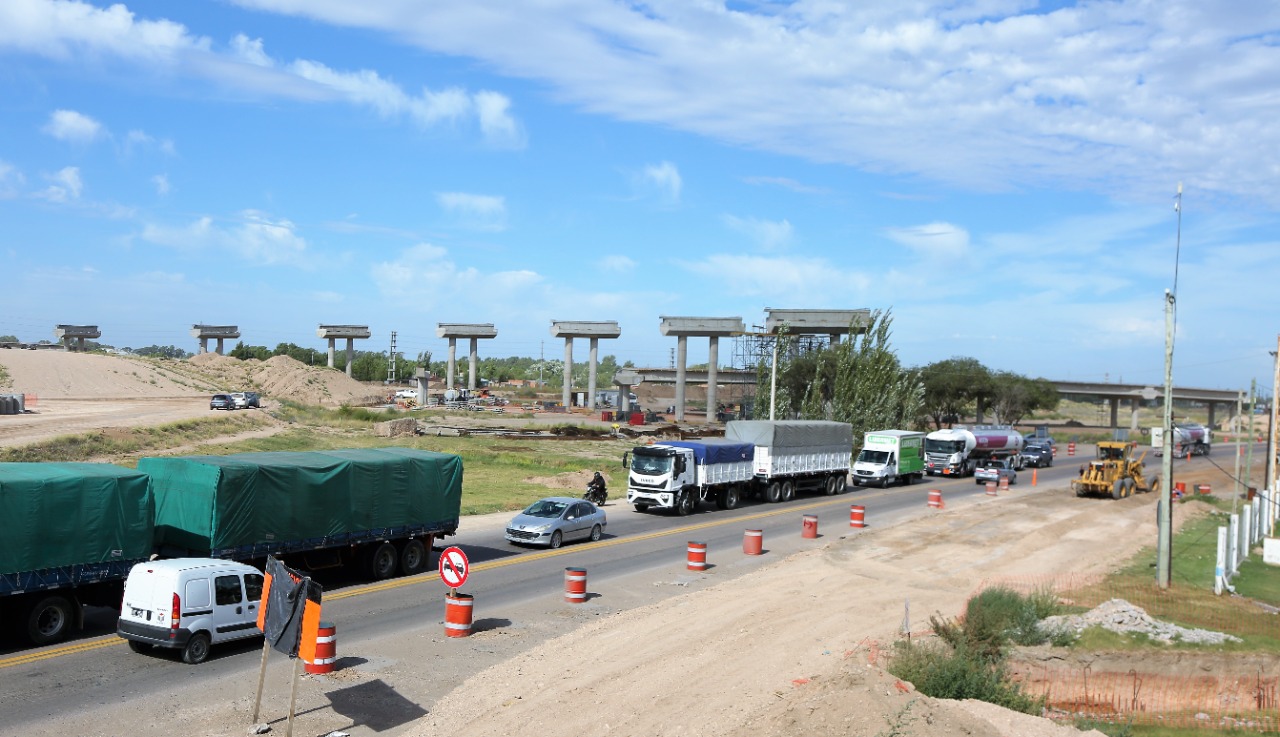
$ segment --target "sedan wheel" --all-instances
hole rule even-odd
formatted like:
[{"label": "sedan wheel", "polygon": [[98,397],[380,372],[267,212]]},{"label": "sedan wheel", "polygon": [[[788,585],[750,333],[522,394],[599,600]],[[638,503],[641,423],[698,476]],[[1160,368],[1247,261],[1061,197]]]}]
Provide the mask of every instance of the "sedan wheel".
[{"label": "sedan wheel", "polygon": [[593,542],[599,541],[602,535],[602,531],[600,525],[595,525],[592,529],[590,539]]},{"label": "sedan wheel", "polygon": [[557,530],[552,533],[549,543],[549,547],[553,549],[557,549],[561,547],[563,540],[563,536],[560,530]]}]

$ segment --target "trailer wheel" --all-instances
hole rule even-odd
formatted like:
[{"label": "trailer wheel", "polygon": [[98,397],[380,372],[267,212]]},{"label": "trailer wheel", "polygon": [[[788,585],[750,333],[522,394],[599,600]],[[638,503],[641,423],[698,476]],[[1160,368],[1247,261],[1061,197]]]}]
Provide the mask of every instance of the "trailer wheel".
[{"label": "trailer wheel", "polygon": [[73,621],[73,604],[66,597],[55,595],[41,598],[31,607],[27,619],[27,637],[34,645],[47,645],[66,639],[71,629]]},{"label": "trailer wheel", "polygon": [[400,551],[400,570],[403,575],[409,576],[422,572],[428,565],[428,554],[424,543],[416,538],[405,541]]},{"label": "trailer wheel", "polygon": [[781,483],[774,481],[768,484],[765,493],[767,503],[778,503],[782,496],[781,487]]},{"label": "trailer wheel", "polygon": [[847,489],[847,478],[844,474],[837,476],[837,494],[843,494]]},{"label": "trailer wheel", "polygon": [[375,580],[383,580],[391,578],[396,573],[398,556],[395,546],[388,542],[384,542],[372,548],[369,554],[368,565],[370,577]]},{"label": "trailer wheel", "polygon": [[192,635],[183,649],[181,655],[183,662],[193,665],[197,665],[203,662],[207,659],[210,652],[210,636],[204,632],[199,632]]},{"label": "trailer wheel", "polygon": [[729,510],[737,508],[740,503],[740,488],[736,485],[732,485],[724,491],[724,509]]},{"label": "trailer wheel", "polygon": [[781,493],[782,501],[788,502],[794,499],[796,491],[795,488],[795,482],[791,480],[787,480],[782,483]]},{"label": "trailer wheel", "polygon": [[836,494],[837,481],[835,476],[829,476],[825,483],[825,492],[828,496]]}]

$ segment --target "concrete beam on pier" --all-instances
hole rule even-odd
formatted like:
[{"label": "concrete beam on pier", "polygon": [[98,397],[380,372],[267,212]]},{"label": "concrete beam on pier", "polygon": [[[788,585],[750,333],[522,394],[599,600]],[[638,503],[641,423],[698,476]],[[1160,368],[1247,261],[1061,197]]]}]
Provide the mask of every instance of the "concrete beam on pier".
[{"label": "concrete beam on pier", "polygon": [[496,338],[497,330],[493,324],[437,323],[437,337],[448,339],[447,389],[451,390],[455,389],[456,361],[456,343],[458,338],[466,338],[470,340],[469,351],[469,360],[468,389],[474,391],[477,387],[478,340]]},{"label": "concrete beam on pier", "polygon": [[552,320],[550,331],[553,337],[560,337],[565,339],[564,358],[564,384],[562,392],[562,402],[566,408],[571,406],[573,351],[573,339],[578,338],[588,338],[590,342],[590,350],[588,366],[588,407],[594,410],[596,406],[596,386],[598,362],[598,345],[601,338],[617,339],[621,333],[620,327],[616,321],[574,321]]},{"label": "concrete beam on pier", "polygon": [[73,350],[72,345],[74,340],[76,346],[75,350],[85,351],[85,339],[99,339],[102,334],[97,325],[72,325],[60,324],[55,327],[54,334],[62,343],[65,350],[69,351]]},{"label": "concrete beam on pier", "polygon": [[354,354],[354,339],[367,339],[372,336],[368,326],[360,325],[318,325],[317,336],[328,340],[328,368],[334,368],[335,360],[335,341],[339,339],[346,339],[346,374],[351,377]]},{"label": "concrete beam on pier", "polygon": [[237,326],[225,325],[215,325],[193,324],[190,332],[191,336],[199,340],[199,353],[208,353],[208,342],[211,338],[216,340],[216,351],[220,356],[224,351],[224,341],[230,339],[239,339],[241,335]]},{"label": "concrete beam on pier", "polygon": [[707,397],[707,419],[712,422],[716,415],[716,389],[718,381],[718,346],[720,338],[743,334],[745,327],[741,317],[682,317],[660,316],[660,333],[665,336],[677,336],[676,381],[676,406],[675,421],[684,421],[687,356],[687,337],[707,337],[709,341]]}]

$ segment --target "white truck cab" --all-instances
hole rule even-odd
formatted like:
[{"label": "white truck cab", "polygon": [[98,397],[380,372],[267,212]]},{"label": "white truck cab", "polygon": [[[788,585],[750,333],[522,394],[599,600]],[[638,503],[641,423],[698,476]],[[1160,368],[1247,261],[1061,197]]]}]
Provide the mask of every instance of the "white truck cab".
[{"label": "white truck cab", "polygon": [[181,558],[138,563],[131,569],[126,582],[117,632],[135,652],[145,652],[152,646],[179,649],[184,662],[197,665],[208,657],[211,645],[261,634],[256,625],[264,579],[262,572],[252,566],[228,560],[197,558]]}]

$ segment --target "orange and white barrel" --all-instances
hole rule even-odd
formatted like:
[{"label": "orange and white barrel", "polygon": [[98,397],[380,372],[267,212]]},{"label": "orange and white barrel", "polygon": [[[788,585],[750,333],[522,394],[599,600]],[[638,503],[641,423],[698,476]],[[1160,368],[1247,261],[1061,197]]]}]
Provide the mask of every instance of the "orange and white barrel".
[{"label": "orange and white barrel", "polygon": [[691,541],[687,543],[687,570],[704,571],[706,568],[706,563],[707,543]]},{"label": "orange and white barrel", "polygon": [[1068,456],[1074,456],[1076,449],[1076,445],[1073,441],[1068,444]]},{"label": "orange and white barrel", "polygon": [[818,517],[815,515],[803,515],[802,520],[802,538],[814,539],[818,537]]},{"label": "orange and white barrel", "polygon": [[329,622],[320,622],[318,626],[314,660],[305,662],[304,668],[306,672],[312,674],[327,674],[334,671],[336,658],[336,628],[334,624]]},{"label": "orange and white barrel", "polygon": [[998,487],[999,491],[1003,492],[1007,492],[1009,489],[1009,479],[1006,477],[1001,477],[998,482]]},{"label": "orange and white barrel", "polygon": [[940,509],[944,508],[941,489],[932,489],[928,491],[928,500],[927,505],[931,508]]},{"label": "orange and white barrel", "polygon": [[565,568],[564,600],[570,604],[585,603],[587,596],[586,592],[587,582],[587,572],[585,568]]},{"label": "orange and white barrel", "polygon": [[1186,486],[1185,482],[1175,482],[1174,487],[1174,494],[1175,498],[1180,498],[1186,495]]},{"label": "orange and white barrel", "polygon": [[763,548],[763,530],[747,530],[744,532],[743,545],[743,553],[747,555],[761,555]]},{"label": "orange and white barrel", "polygon": [[1206,495],[1211,494],[1211,486],[1207,484],[1202,484],[1198,486],[1198,490],[1199,494]]},{"label": "orange and white barrel", "polygon": [[865,528],[865,508],[861,505],[851,505],[850,512],[850,527],[860,529]]},{"label": "orange and white barrel", "polygon": [[989,496],[997,496],[997,486],[996,482],[992,481],[987,481],[985,484],[985,494]]},{"label": "orange and white barrel", "polygon": [[457,593],[448,593],[446,597],[445,620],[446,637],[466,637],[471,634],[472,628],[474,599],[472,595]]}]

